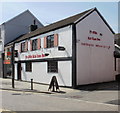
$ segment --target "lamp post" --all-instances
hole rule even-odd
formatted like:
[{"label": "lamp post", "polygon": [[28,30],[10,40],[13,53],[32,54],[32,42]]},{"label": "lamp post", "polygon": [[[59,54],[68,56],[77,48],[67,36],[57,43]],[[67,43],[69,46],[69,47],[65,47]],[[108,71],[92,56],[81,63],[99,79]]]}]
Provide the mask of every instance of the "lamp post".
[{"label": "lamp post", "polygon": [[12,88],[15,88],[14,79],[15,78],[14,75],[14,49],[15,45],[14,42],[11,50],[12,52],[12,59],[11,57],[12,63]]}]

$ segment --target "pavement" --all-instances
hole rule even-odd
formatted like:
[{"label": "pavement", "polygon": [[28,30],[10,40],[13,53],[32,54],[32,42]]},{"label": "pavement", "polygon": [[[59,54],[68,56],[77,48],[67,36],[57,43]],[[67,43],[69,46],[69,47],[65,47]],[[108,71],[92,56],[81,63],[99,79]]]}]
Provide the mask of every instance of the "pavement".
[{"label": "pavement", "polygon": [[14,82],[16,82],[14,84],[15,88],[12,88],[12,80],[8,78],[2,79],[4,78],[0,78],[0,84],[1,82],[0,87],[2,90],[7,90],[22,91],[27,92],[42,93],[50,94],[59,93],[65,93],[74,92],[75,90],[71,88],[68,88],[60,87],[60,91],[56,92],[54,92],[48,91],[49,85],[47,85],[43,84],[45,85],[37,83],[33,83],[33,90],[31,90],[31,83],[30,82],[20,81],[15,80]]},{"label": "pavement", "polygon": [[48,91],[49,85],[46,85],[34,83],[33,86],[33,90],[31,90],[31,83],[28,82],[18,81],[15,80],[15,88],[12,88],[12,80],[8,78],[5,79],[1,78],[0,79],[0,89],[7,91],[7,90],[11,91],[26,92],[30,92],[40,94],[47,95],[51,97],[55,97],[61,99],[71,99],[75,101],[75,100],[79,101],[83,101],[87,103],[93,103],[97,105],[98,104],[105,106],[115,106],[115,108],[119,106],[117,105],[120,105],[120,100],[119,95],[118,97],[119,91],[118,82],[113,81],[113,82],[104,83],[91,85],[81,86],[77,89],[68,88],[64,87],[60,87],[60,91],[56,92],[54,92]]}]

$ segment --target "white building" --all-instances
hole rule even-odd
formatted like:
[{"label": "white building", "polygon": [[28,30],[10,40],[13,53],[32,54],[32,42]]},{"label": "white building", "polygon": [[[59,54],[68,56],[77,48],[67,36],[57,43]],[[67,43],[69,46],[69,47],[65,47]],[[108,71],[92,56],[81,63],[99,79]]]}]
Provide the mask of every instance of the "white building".
[{"label": "white building", "polygon": [[15,79],[21,79],[19,80],[29,81],[32,79],[36,82],[47,84],[49,84],[53,76],[57,76],[58,84],[62,86],[67,86],[75,88],[76,86],[80,85],[96,83],[103,82],[111,81],[115,79],[114,72],[114,59],[113,55],[114,49],[114,33],[103,17],[101,15],[96,8],[94,8],[84,12],[52,24],[36,30],[19,38],[15,43],[15,51],[18,51],[18,56],[15,57]]},{"label": "white building", "polygon": [[[29,27],[32,23],[33,25],[33,21],[36,20],[36,25],[38,25],[38,28],[44,27],[43,26],[37,18],[28,10],[27,10],[17,16],[8,21],[3,23],[3,24],[0,25],[0,66],[1,64],[0,72],[2,72],[2,64],[1,66],[2,62],[2,53],[4,53],[4,45],[5,45],[10,42],[14,40],[18,37],[29,32]],[[0,73],[0,76],[2,76],[2,73]]]}]

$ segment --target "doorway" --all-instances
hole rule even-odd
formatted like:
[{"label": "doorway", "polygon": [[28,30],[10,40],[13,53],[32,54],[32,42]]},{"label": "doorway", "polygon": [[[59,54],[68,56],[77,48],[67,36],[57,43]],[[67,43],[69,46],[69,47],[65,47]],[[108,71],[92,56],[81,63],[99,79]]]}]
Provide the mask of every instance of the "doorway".
[{"label": "doorway", "polygon": [[21,80],[21,63],[18,63],[17,68],[17,80]]}]

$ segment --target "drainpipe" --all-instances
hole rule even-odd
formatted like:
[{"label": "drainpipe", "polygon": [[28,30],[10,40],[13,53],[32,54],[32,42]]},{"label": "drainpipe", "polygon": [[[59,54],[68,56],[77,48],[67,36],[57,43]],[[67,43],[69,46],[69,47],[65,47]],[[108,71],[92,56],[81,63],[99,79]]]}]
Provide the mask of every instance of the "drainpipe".
[{"label": "drainpipe", "polygon": [[76,62],[77,59],[76,54],[77,56],[76,50],[77,52],[76,47],[76,24],[73,24],[72,27],[72,88],[74,88],[74,90],[77,86],[77,65],[76,67],[77,61]]}]

